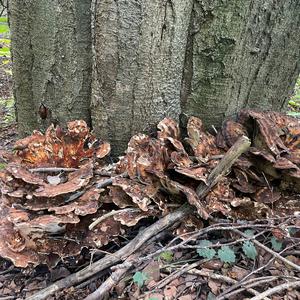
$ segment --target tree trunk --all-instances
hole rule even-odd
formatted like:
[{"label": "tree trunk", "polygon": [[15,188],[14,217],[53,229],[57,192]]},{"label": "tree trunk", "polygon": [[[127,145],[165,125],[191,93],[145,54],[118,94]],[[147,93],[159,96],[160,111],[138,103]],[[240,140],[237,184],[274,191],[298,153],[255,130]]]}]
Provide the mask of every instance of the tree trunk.
[{"label": "tree trunk", "polygon": [[132,134],[142,131],[147,131],[165,116],[178,118],[181,110],[180,103],[180,89],[182,77],[189,22],[192,9],[192,0],[105,0],[96,2],[93,8],[95,24],[94,33],[94,68],[92,90],[92,120],[95,131],[113,144],[114,153],[120,153],[125,147]]},{"label": "tree trunk", "polygon": [[[123,152],[130,137],[136,132],[149,131],[164,115],[178,119],[180,114],[200,116],[206,124],[219,126],[224,118],[234,115],[242,108],[284,110],[299,73],[300,43],[298,33],[300,22],[300,2],[296,0],[103,0],[69,0],[57,1],[11,0],[11,18],[15,87],[18,119],[21,133],[28,132],[48,123],[37,117],[37,110],[42,102],[52,110],[51,120],[89,119],[91,114],[93,128],[97,135],[111,142],[114,156]],[[89,108],[91,99],[91,113]]]},{"label": "tree trunk", "polygon": [[182,109],[188,115],[196,115],[202,118],[206,124],[220,125],[223,119],[233,115],[243,108],[248,108],[262,110],[284,110],[293,91],[300,69],[299,58],[300,41],[299,37],[300,19],[300,1],[294,0],[266,0],[262,1],[250,0],[236,0],[232,1],[214,0],[200,0],[194,2],[193,14],[186,54],[184,78],[182,88]]},{"label": "tree trunk", "polygon": [[[32,129],[43,128],[53,121],[63,122],[73,119],[84,119],[89,122],[90,116],[91,64],[92,66],[91,53],[90,6],[91,0],[25,0],[10,0],[10,22],[12,38],[13,69],[14,75],[14,91],[20,135],[31,133]],[[43,120],[38,113],[41,104],[45,105],[52,112]]]}]

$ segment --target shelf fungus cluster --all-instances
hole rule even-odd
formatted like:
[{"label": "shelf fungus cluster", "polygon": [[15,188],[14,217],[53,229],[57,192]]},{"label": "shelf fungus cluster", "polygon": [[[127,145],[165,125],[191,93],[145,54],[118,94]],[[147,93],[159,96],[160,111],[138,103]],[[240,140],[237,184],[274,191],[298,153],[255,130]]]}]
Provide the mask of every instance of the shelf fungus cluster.
[{"label": "shelf fungus cluster", "polygon": [[[113,241],[118,243],[120,236],[125,236],[130,227],[139,225],[140,220],[145,219],[149,222],[166,214],[187,202],[195,207],[195,212],[175,228],[173,233],[187,238],[188,233],[203,227],[203,220],[214,218],[251,219],[271,217],[275,215],[286,216],[300,211],[300,202],[296,196],[300,191],[300,124],[297,120],[278,113],[268,112],[241,111],[236,120],[226,120],[217,135],[213,135],[205,131],[201,120],[195,117],[189,119],[184,134],[181,133],[178,125],[174,120],[166,118],[159,123],[156,138],[141,133],[133,136],[124,155],[113,165],[108,158],[111,146],[107,143],[96,139],[90,132],[84,121],[75,121],[68,123],[67,131],[50,125],[45,134],[36,131],[30,136],[16,142],[13,153],[0,153],[2,159],[6,161],[6,167],[0,173],[1,198],[0,207],[0,256],[10,260],[18,267],[34,266],[43,263],[53,266],[62,258],[79,255],[83,248],[100,248]],[[250,149],[237,160],[231,169],[205,196],[200,198],[197,192],[197,187],[207,183],[208,176],[217,165],[228,150],[242,135],[248,136],[252,143]]]}]

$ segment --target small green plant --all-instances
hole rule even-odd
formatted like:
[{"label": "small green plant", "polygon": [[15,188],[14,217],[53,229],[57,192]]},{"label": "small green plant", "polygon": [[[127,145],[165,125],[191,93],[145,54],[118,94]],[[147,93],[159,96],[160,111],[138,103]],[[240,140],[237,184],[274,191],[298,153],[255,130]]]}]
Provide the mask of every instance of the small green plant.
[{"label": "small green plant", "polygon": [[236,257],[234,252],[229,246],[225,246],[225,245],[221,247],[222,248],[218,250],[218,256],[221,261],[225,263],[234,263],[236,259]]},{"label": "small green plant", "polygon": [[254,242],[248,241],[246,241],[244,242],[242,247],[243,251],[247,257],[253,260],[257,257],[257,251],[253,243]]},{"label": "small green plant", "polygon": [[197,249],[197,253],[202,257],[210,260],[211,259],[216,255],[216,251],[214,249],[210,248],[208,248],[214,244],[208,240],[201,240],[199,244],[199,247],[201,247]]},{"label": "small green plant", "polygon": [[9,32],[9,28],[7,24],[3,23],[0,23],[0,33],[2,33],[0,34],[7,33]]},{"label": "small green plant", "polygon": [[273,250],[278,252],[278,251],[282,250],[283,246],[282,242],[281,242],[278,240],[273,236],[271,239],[271,243],[272,247]]},{"label": "small green plant", "polygon": [[166,262],[170,263],[173,259],[173,253],[170,251],[166,251],[162,252],[159,256],[159,258],[165,261]]},{"label": "small green plant", "polygon": [[255,231],[250,229],[246,229],[248,230],[245,230],[244,234],[249,237],[253,237],[255,233]]},{"label": "small green plant", "polygon": [[142,287],[147,279],[148,279],[147,274],[138,271],[138,272],[135,273],[133,277],[133,282],[137,284],[140,287]]},{"label": "small green plant", "polygon": [[213,293],[209,292],[207,296],[207,300],[215,300],[216,298],[216,297]]},{"label": "small green plant", "polygon": [[1,48],[0,49],[0,56],[3,56],[10,57],[10,48],[8,47],[3,47]]},{"label": "small green plant", "polygon": [[1,99],[0,97],[0,109],[5,109],[3,110],[7,111],[7,112],[4,117],[0,120],[0,124],[9,124],[15,120],[14,104],[14,100],[13,98],[5,99]]}]

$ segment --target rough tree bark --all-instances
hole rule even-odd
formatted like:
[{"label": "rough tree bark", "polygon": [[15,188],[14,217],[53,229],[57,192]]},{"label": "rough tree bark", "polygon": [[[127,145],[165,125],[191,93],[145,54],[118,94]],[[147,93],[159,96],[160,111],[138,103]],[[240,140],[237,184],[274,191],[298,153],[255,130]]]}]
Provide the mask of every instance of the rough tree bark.
[{"label": "rough tree bark", "polygon": [[[300,23],[300,1],[296,0],[97,0],[69,0],[57,1],[11,0],[12,41],[14,60],[15,92],[21,133],[41,126],[41,121],[35,114],[42,100],[50,107],[59,121],[77,118],[89,119],[89,107],[91,99],[91,111],[92,125],[96,134],[110,141],[115,154],[121,153],[131,135],[141,131],[147,131],[165,115],[178,119],[180,114],[200,116],[207,125],[213,124],[217,126],[228,116],[234,115],[240,108],[284,110],[300,70],[299,57],[300,41],[297,37]],[[92,76],[92,92],[90,96],[90,82]]]},{"label": "rough tree bark", "polygon": [[[20,135],[31,133],[32,129],[43,128],[54,120],[62,122],[73,119],[84,119],[90,123],[91,58],[91,37],[90,22],[91,18],[90,9],[91,0],[25,0],[10,0],[10,22],[12,41],[14,84],[14,91]],[[41,102],[53,113],[45,120],[40,118],[38,112]]]},{"label": "rough tree bark", "polygon": [[192,9],[192,0],[117,0],[104,0],[95,2],[94,11],[95,26],[94,31],[94,67],[92,91],[92,120],[95,131],[100,133],[102,137],[112,141],[116,153],[124,149],[131,135],[142,130],[148,130],[166,115],[177,119],[181,111],[180,104],[180,90],[188,31],[189,21]]},{"label": "rough tree bark", "polygon": [[201,117],[208,124],[220,125],[223,119],[234,114],[242,108],[284,110],[299,73],[299,56],[300,41],[296,38],[300,23],[300,2],[293,0],[236,0],[232,1],[214,0],[104,0],[94,2],[93,10],[94,18],[94,66],[92,94],[92,117],[95,131],[113,143],[116,153],[120,153],[131,135],[145,129],[165,116],[177,118],[180,112]]},{"label": "rough tree bark", "polygon": [[195,0],[194,5],[190,33],[188,41],[181,101],[183,109],[188,115],[193,114],[201,117],[209,124],[219,125],[228,116],[233,115],[242,108],[265,110],[271,109],[280,111],[286,108],[287,103],[293,91],[300,69],[300,39],[298,38],[300,25],[300,1],[294,0],[236,0],[232,1],[214,0]]}]

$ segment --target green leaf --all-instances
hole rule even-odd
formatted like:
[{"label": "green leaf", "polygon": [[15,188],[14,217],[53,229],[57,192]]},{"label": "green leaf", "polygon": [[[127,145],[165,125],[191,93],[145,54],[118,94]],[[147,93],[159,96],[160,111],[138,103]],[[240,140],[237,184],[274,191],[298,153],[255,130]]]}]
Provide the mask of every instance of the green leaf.
[{"label": "green leaf", "polygon": [[202,247],[197,249],[197,252],[199,255],[200,256],[210,260],[211,259],[216,255],[216,251],[213,249],[208,247],[214,245],[208,240],[201,240],[199,244],[199,247]]},{"label": "green leaf", "polygon": [[273,236],[271,239],[271,242],[273,250],[278,252],[278,251],[282,250],[283,246],[282,242],[281,242],[278,240]]},{"label": "green leaf", "polygon": [[147,300],[159,300],[159,299],[155,297],[151,297]]},{"label": "green leaf", "polygon": [[0,17],[0,22],[7,23],[8,21],[8,17]]},{"label": "green leaf", "polygon": [[159,256],[159,258],[167,262],[171,262],[173,259],[173,253],[170,251],[166,251],[162,252]]},{"label": "green leaf", "polygon": [[221,249],[218,250],[218,256],[220,259],[222,261],[226,263],[234,263],[236,258],[235,255],[234,251],[229,247],[227,246],[222,246]]},{"label": "green leaf", "polygon": [[137,284],[140,288],[141,287],[145,284],[144,283],[148,278],[146,274],[142,272],[136,272],[133,277],[133,282]]},{"label": "green leaf", "polygon": [[255,259],[257,255],[257,251],[254,245],[251,241],[246,241],[244,242],[242,247],[243,251],[247,257],[254,260]]},{"label": "green leaf", "polygon": [[297,228],[293,227],[289,227],[288,230],[289,234],[292,236],[296,234],[298,230]]},{"label": "green leaf", "polygon": [[255,233],[255,231],[250,229],[246,229],[248,230],[245,230],[244,234],[249,237],[253,237]]},{"label": "green leaf", "polygon": [[213,300],[217,299],[215,295],[213,293],[209,292],[207,296],[207,300]]}]

